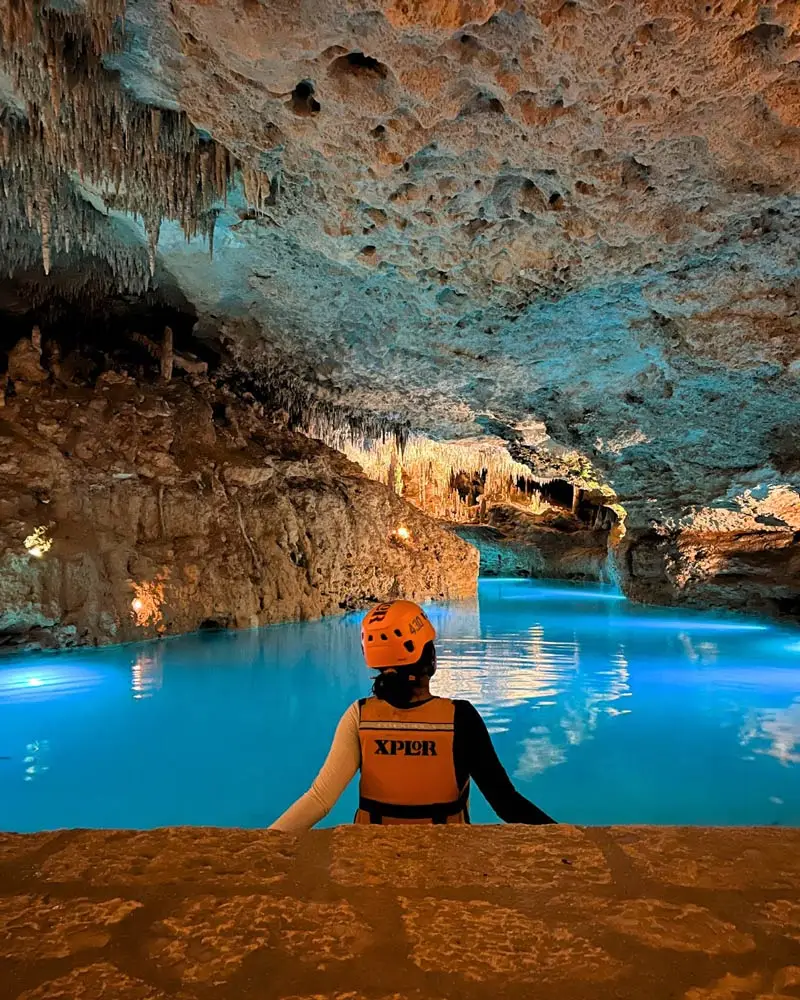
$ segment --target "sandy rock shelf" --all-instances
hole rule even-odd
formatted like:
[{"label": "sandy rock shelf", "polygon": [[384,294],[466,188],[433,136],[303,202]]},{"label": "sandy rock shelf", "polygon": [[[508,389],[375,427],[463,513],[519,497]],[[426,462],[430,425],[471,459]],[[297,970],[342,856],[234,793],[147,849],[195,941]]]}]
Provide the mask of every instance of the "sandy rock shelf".
[{"label": "sandy rock shelf", "polygon": [[469,829],[383,830],[344,828],[313,833],[300,841],[270,832],[184,828],[139,832],[73,831],[32,835],[0,835],[0,999],[17,1000],[261,998],[268,1000],[406,1000],[413,998],[685,998],[689,1000],[778,1000],[800,996],[800,830],[782,829],[564,828],[478,827]]}]

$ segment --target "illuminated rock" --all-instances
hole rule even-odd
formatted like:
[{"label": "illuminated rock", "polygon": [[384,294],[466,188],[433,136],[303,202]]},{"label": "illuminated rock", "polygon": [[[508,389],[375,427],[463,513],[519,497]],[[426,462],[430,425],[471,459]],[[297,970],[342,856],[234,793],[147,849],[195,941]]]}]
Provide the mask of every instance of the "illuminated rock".
[{"label": "illuminated rock", "polygon": [[[27,397],[10,397],[0,429],[0,455],[14,457],[3,463],[0,494],[0,649],[105,643],[193,630],[208,622],[243,627],[314,617],[401,595],[416,600],[465,597],[475,592],[478,552],[380,485],[370,480],[340,454],[264,418],[256,409],[200,379],[194,389],[182,380],[146,386],[108,372],[95,388],[32,388]],[[39,429],[57,421],[69,446],[60,446]],[[397,524],[407,527],[409,537],[397,542]],[[47,528],[31,522],[47,516]],[[222,398],[225,419],[216,416]]]}]

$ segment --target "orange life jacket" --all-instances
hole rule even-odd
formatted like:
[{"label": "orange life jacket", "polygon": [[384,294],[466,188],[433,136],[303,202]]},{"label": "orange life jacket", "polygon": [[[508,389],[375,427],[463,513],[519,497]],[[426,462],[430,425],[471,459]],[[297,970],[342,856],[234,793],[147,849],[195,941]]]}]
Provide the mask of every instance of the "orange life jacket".
[{"label": "orange life jacket", "polygon": [[359,730],[361,749],[360,801],[354,822],[361,824],[419,824],[468,823],[469,780],[462,789],[458,786],[453,752],[455,704],[449,699],[437,698],[409,709],[396,708],[384,701],[371,697],[360,702]]}]

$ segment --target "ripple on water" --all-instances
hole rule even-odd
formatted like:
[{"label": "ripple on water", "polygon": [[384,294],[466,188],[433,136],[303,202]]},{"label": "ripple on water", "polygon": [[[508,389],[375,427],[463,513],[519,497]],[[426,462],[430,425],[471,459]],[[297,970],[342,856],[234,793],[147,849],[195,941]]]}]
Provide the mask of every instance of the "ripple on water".
[{"label": "ripple on water", "polygon": [[[483,581],[478,600],[430,609],[438,631],[439,668],[433,685],[438,694],[471,700],[484,716],[501,759],[521,791],[559,819],[583,823],[800,824],[800,631],[756,619],[631,605],[610,588],[526,581]],[[369,692],[369,677],[360,660],[358,615],[239,633],[206,634],[119,648],[0,660],[0,823],[4,829],[29,831],[67,826],[144,828],[171,824],[263,826],[308,786],[324,758],[338,718],[350,702]],[[349,789],[326,823],[349,822],[355,807],[355,788]],[[494,818],[489,806],[475,793],[471,809],[476,822]]]}]

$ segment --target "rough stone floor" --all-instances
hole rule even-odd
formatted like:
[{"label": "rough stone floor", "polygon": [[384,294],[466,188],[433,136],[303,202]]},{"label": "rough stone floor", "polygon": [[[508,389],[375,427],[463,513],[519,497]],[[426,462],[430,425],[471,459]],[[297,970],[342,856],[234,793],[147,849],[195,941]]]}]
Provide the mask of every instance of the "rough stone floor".
[{"label": "rough stone floor", "polygon": [[782,1000],[800,997],[800,830],[776,829],[571,828],[360,829],[349,827],[293,839],[270,832],[186,828],[141,832],[73,831],[26,836],[0,835],[0,999],[129,1000],[260,998],[267,1000],[397,1000],[449,998],[686,998],[693,1000]]}]

